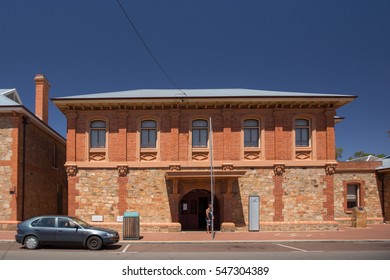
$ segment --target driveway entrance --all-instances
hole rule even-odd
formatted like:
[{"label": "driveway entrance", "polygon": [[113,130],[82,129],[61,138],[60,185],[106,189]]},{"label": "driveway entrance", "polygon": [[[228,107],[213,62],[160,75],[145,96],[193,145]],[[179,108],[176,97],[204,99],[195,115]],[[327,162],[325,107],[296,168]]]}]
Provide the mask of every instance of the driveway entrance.
[{"label": "driveway entrance", "polygon": [[[206,231],[206,216],[205,212],[211,199],[211,194],[209,191],[201,189],[197,189],[187,193],[182,199],[179,204],[179,220],[182,226],[182,231],[197,231],[199,230]],[[220,214],[219,204],[216,198],[214,198],[214,230],[220,230]]]}]

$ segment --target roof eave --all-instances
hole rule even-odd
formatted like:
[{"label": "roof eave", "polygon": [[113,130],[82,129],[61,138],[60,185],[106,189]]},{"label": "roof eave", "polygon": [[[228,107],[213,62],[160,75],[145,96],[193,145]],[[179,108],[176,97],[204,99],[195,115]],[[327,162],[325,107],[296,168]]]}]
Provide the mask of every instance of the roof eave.
[{"label": "roof eave", "polygon": [[208,105],[207,104],[212,106],[221,105],[227,106],[232,105],[240,106],[241,105],[245,106],[270,107],[288,108],[289,107],[325,107],[338,108],[352,102],[357,96],[333,97],[289,97],[285,96],[275,97],[271,97],[208,97],[210,98],[201,97],[154,98],[150,97],[138,98],[93,98],[71,99],[51,98],[52,102],[62,111],[74,107],[92,107],[99,106],[103,107],[108,106],[116,106],[121,105],[125,107],[128,106],[146,106],[150,105],[169,106]]}]

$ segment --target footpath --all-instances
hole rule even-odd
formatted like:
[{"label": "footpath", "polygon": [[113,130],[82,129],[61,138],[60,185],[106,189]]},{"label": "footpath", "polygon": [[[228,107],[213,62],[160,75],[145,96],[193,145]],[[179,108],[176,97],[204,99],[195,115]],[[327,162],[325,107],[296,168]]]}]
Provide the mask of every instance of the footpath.
[{"label": "footpath", "polygon": [[[351,241],[390,241],[390,224],[370,224],[365,228],[354,228],[349,226],[341,225],[337,231],[303,231],[295,232],[285,231],[281,232],[271,231],[247,232],[215,232],[214,235],[206,233],[205,231],[196,231],[160,233],[150,232],[141,232],[139,240],[125,240],[121,237],[121,242],[148,243],[183,243],[216,242],[269,242],[276,241],[280,242],[319,241],[342,241],[346,242]],[[15,241],[15,231],[0,231],[0,241]]]}]

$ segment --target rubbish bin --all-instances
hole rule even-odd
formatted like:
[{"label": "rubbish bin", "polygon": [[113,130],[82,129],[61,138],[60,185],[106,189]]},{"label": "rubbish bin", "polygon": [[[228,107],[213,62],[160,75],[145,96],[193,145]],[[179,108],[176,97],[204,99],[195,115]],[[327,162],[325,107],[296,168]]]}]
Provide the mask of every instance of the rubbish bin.
[{"label": "rubbish bin", "polygon": [[123,239],[126,240],[136,240],[140,239],[140,224],[139,213],[137,212],[125,212],[123,216]]},{"label": "rubbish bin", "polygon": [[352,227],[363,227],[363,228],[367,227],[367,215],[366,210],[362,207],[356,207],[352,208],[352,214],[351,219],[352,223]]}]

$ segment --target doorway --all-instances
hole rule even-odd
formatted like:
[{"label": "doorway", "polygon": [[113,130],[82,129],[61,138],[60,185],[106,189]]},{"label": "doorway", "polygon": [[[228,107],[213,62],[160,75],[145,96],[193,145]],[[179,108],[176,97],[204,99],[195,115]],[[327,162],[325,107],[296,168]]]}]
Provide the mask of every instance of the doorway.
[{"label": "doorway", "polygon": [[[181,200],[179,204],[179,221],[182,226],[182,230],[187,231],[200,231],[198,230],[206,231],[206,216],[205,212],[211,199],[211,194],[209,191],[201,189],[197,189],[187,193]],[[214,197],[214,230],[220,230],[220,212],[218,200]]]}]

